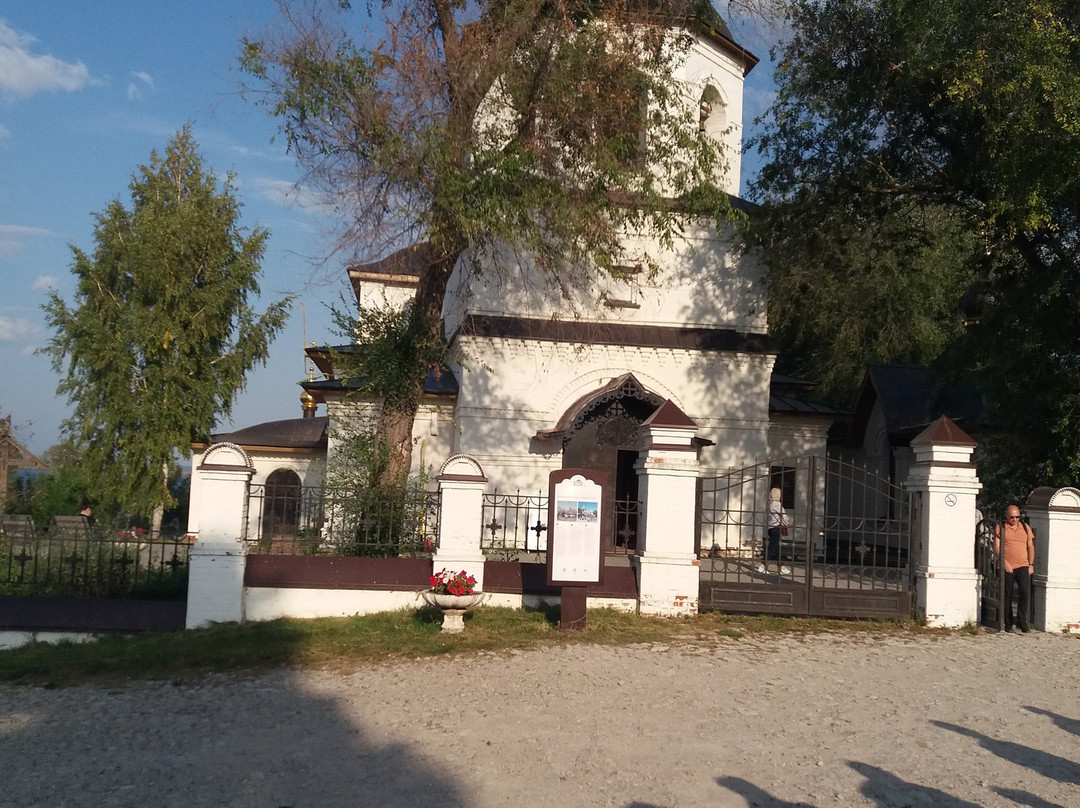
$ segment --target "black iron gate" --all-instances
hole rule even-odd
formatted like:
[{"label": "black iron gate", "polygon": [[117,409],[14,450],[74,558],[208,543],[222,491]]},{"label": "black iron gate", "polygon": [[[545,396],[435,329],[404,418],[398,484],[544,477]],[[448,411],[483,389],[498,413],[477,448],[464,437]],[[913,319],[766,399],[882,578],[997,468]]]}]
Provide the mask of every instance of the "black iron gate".
[{"label": "black iron gate", "polygon": [[[698,480],[697,535],[701,567],[699,609],[706,610],[812,616],[904,619],[912,615],[913,575],[910,554],[910,498],[900,486],[864,468],[835,458],[811,456],[758,463],[717,477]],[[781,541],[779,561],[766,561],[766,507],[770,490],[779,489],[790,526]]]},{"label": "black iron gate", "polygon": [[995,527],[1001,521],[991,518],[986,518],[979,521],[976,526],[975,563],[980,589],[979,611],[981,624],[1000,631],[1003,627],[1004,578],[1001,565],[1000,548],[995,547]]}]

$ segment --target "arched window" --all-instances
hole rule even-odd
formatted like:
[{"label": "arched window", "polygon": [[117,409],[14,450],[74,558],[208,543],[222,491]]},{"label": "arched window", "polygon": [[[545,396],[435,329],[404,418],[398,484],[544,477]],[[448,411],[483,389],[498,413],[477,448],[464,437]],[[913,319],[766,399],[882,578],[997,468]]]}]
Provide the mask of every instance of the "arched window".
[{"label": "arched window", "polygon": [[704,136],[708,136],[714,139],[720,139],[727,128],[726,107],[720,92],[711,84],[704,87],[699,103],[699,133]]}]

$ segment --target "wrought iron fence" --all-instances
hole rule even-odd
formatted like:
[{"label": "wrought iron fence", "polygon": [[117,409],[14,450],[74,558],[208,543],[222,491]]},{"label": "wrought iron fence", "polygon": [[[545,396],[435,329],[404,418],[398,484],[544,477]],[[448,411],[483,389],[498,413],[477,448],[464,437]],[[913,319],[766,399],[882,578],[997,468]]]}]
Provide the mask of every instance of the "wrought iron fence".
[{"label": "wrought iron fence", "polygon": [[320,487],[262,484],[250,486],[245,523],[245,537],[250,552],[268,554],[336,555],[370,557],[419,557],[430,554],[437,546],[440,503],[440,492],[407,488],[386,492],[364,487]]},{"label": "wrought iron fence", "polygon": [[638,540],[640,535],[639,522],[641,503],[635,500],[622,500],[616,499],[613,503],[613,515],[614,519],[612,545],[609,551],[616,554],[635,554],[638,548]]},{"label": "wrought iron fence", "polygon": [[497,490],[483,495],[481,549],[486,555],[509,561],[545,561],[547,548],[548,495],[540,493],[529,495],[516,492],[512,494],[501,493]]},{"label": "wrought iron fence", "polygon": [[45,528],[34,526],[26,517],[19,519],[6,515],[0,519],[0,595],[97,597],[161,600],[181,600],[186,598],[188,571],[188,543],[185,537],[152,537],[141,529],[113,529],[97,526],[91,528],[87,523],[55,522]]},{"label": "wrought iron fence", "polygon": [[[548,533],[548,513],[549,497],[545,494],[502,493],[497,490],[483,495],[481,549],[486,555],[509,561],[546,561]],[[634,554],[638,548],[640,502],[628,500],[614,500],[610,514],[611,533],[605,552],[613,554]]]}]

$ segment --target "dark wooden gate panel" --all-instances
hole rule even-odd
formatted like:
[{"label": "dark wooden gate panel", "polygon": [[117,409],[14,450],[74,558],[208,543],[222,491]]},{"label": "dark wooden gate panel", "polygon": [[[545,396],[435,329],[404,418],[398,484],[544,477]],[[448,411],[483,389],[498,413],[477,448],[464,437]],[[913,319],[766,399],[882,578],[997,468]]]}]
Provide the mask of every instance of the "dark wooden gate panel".
[{"label": "dark wooden gate panel", "polygon": [[[811,616],[903,619],[912,615],[912,574],[910,554],[910,502],[906,492],[888,480],[855,465],[833,458],[811,456],[758,463],[718,477],[699,479],[697,516],[698,548],[701,559],[700,609],[707,610]],[[778,488],[791,526],[781,541],[781,560],[763,565],[767,530],[765,510],[771,488]]]}]

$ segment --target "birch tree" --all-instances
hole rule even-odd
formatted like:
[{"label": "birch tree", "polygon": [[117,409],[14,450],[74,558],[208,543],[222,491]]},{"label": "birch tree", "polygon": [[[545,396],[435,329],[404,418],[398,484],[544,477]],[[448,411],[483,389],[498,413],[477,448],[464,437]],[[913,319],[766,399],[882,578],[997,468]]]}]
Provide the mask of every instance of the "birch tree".
[{"label": "birch tree", "polygon": [[130,207],[115,199],[96,219],[92,254],[73,246],[71,270],[78,284],[70,305],[54,292],[43,309],[53,334],[46,350],[62,378],[57,391],[70,399],[74,411],[63,430],[79,447],[87,479],[98,489],[90,494],[147,517],[174,503],[166,475],[178,456],[190,457],[191,442],[207,440],[218,418],[228,415],[249,370],[267,358],[270,343],[286,322],[288,300],[273,303],[260,315],[253,308],[268,231],[258,228],[247,232],[239,226],[240,205],[228,176],[220,186],[217,177],[206,169],[187,126],[167,144],[164,154],[152,153],[149,163],[140,167],[130,182]]}]

